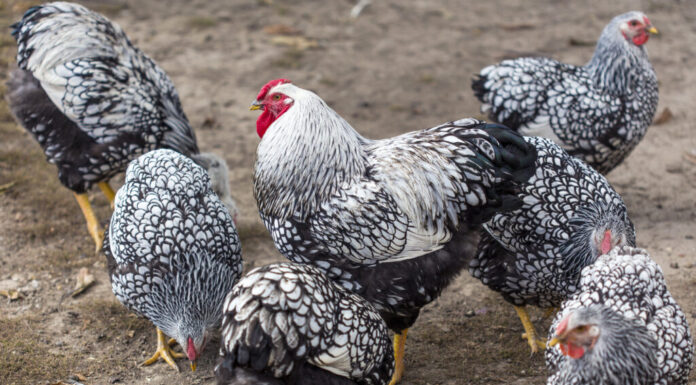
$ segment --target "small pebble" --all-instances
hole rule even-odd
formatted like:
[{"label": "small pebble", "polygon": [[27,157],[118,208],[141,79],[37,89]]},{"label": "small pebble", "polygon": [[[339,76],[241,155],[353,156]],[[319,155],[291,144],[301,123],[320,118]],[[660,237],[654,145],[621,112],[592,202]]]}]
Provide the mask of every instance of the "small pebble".
[{"label": "small pebble", "polygon": [[672,268],[677,269],[679,268],[679,264],[675,262],[676,263],[671,263],[669,266]]},{"label": "small pebble", "polygon": [[472,310],[470,310],[465,313],[465,316],[471,318],[469,317],[473,317],[475,316],[475,312]]}]

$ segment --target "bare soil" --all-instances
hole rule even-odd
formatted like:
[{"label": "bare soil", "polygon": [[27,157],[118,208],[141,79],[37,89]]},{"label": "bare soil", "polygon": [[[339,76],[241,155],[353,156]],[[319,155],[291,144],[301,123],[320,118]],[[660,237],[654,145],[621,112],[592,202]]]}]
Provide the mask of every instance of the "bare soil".
[{"label": "bare soil", "polygon": [[[205,0],[140,1],[136,0],[85,1],[86,5],[106,14],[124,28],[134,43],[156,60],[173,78],[203,150],[222,154],[230,165],[232,190],[242,210],[239,225],[246,268],[283,260],[259,220],[252,194],[251,175],[258,139],[255,132],[256,115],[247,108],[263,83],[282,76],[318,93],[362,133],[378,139],[468,116],[480,117],[479,106],[469,87],[471,77],[481,68],[500,59],[525,55],[544,55],[580,65],[589,59],[600,30],[613,16],[635,8],[645,11],[662,34],[647,44],[660,81],[660,111],[668,107],[674,117],[651,128],[638,149],[608,177],[626,201],[637,229],[639,246],[647,248],[663,268],[672,293],[696,328],[696,162],[687,155],[696,149],[696,107],[696,6],[689,1],[668,0],[567,2],[548,0],[474,2],[447,0],[418,1],[374,0],[356,20],[348,16],[355,1]],[[182,362],[180,374],[161,362],[146,368],[138,365],[155,351],[155,330],[148,321],[137,318],[117,302],[111,292],[103,256],[95,254],[80,211],[69,190],[62,187],[32,137],[15,124],[3,101],[0,105],[0,186],[14,182],[9,188],[0,187],[0,290],[19,290],[21,297],[13,302],[0,296],[0,384],[41,384],[76,381],[86,384],[212,384],[217,342],[210,344],[194,374]],[[542,354],[530,357],[527,345],[520,338],[522,328],[512,307],[465,272],[439,299],[427,307],[409,334],[406,353],[407,370],[402,384],[542,384],[546,377]],[[15,46],[7,28],[32,2],[1,0],[0,15],[0,81],[14,62]],[[78,271],[85,266],[97,277],[97,283],[78,298],[70,297]],[[103,225],[109,222],[110,208],[97,190],[90,196]],[[549,321],[537,321],[537,330],[545,335]]]}]

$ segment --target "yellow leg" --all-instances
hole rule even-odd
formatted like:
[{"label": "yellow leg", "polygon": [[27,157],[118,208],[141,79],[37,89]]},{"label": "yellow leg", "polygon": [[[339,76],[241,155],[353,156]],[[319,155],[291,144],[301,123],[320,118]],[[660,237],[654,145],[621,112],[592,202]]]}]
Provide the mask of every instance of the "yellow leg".
[{"label": "yellow leg", "polygon": [[522,306],[514,306],[521,321],[525,330],[525,334],[522,334],[522,338],[526,339],[530,347],[533,354],[538,352],[539,348],[545,349],[545,342],[538,338],[534,327],[530,320],[529,316],[527,312],[526,307]]},{"label": "yellow leg", "polygon": [[404,368],[404,361],[405,341],[406,343],[408,329],[404,329],[399,333],[395,333],[394,338],[394,354],[395,364],[394,373],[390,382],[389,385],[394,385],[398,383],[401,379],[403,374]]},{"label": "yellow leg", "polygon": [[158,340],[157,347],[157,351],[153,355],[153,356],[141,364],[144,366],[150,365],[157,361],[160,357],[168,364],[178,372],[179,368],[174,361],[174,358],[182,358],[186,357],[186,354],[179,352],[174,351],[170,346],[172,341],[167,342],[166,337],[162,331],[157,327],[157,336]]},{"label": "yellow leg", "polygon": [[97,253],[101,250],[102,244],[104,237],[104,232],[100,227],[96,217],[91,207],[87,194],[80,194],[74,193],[75,197],[82,211],[84,216],[87,223],[88,231],[95,243]]},{"label": "yellow leg", "polygon": [[114,208],[115,191],[112,189],[108,182],[99,182],[98,185],[101,190],[110,202],[110,204],[112,211]]}]

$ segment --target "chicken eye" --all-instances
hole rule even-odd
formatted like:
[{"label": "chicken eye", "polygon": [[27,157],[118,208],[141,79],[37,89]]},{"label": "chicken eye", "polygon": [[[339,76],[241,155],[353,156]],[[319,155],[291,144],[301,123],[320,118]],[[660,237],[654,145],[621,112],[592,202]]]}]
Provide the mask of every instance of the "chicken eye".
[{"label": "chicken eye", "polygon": [[635,20],[633,20],[630,22],[630,26],[634,27],[638,25],[638,22]]},{"label": "chicken eye", "polygon": [[281,99],[281,95],[280,94],[277,94],[273,95],[272,99],[275,100],[279,100]]}]

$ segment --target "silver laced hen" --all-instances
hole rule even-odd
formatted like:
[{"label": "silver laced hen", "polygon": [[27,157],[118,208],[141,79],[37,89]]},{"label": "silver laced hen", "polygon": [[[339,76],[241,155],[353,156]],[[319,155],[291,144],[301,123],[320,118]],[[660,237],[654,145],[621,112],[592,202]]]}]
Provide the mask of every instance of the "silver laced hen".
[{"label": "silver laced hen", "polygon": [[687,384],[693,360],[693,344],[688,321],[681,309],[669,292],[661,269],[649,256],[645,250],[631,247],[621,247],[614,249],[583,270],[578,292],[564,303],[561,310],[556,316],[549,333],[554,336],[548,343],[552,346],[546,352],[547,366],[552,373],[547,384],[559,385],[580,384],[615,385],[633,384],[648,385],[670,385]]},{"label": "silver laced hen", "polygon": [[406,329],[414,323],[422,307],[435,299],[467,263],[474,251],[477,234],[474,228],[498,211],[516,208],[522,203],[515,197],[516,187],[533,173],[536,151],[517,134],[504,127],[467,119],[383,140],[371,140],[363,137],[315,94],[295,86],[285,79],[278,79],[264,86],[252,108],[264,110],[257,122],[257,131],[262,138],[258,147],[254,178],[254,189],[261,216],[279,251],[294,262],[313,264],[343,287],[360,295],[375,306],[391,329],[395,331],[396,379],[400,378]]},{"label": "silver laced hen", "polygon": [[482,111],[489,113],[491,118],[516,130],[524,135],[547,137],[560,145],[572,155],[582,159],[602,173],[607,173],[617,166],[636,146],[643,137],[652,121],[658,102],[658,82],[644,46],[650,34],[658,32],[642,12],[628,12],[614,18],[604,29],[599,39],[592,59],[585,66],[574,66],[543,57],[509,60],[484,68],[473,82],[472,86],[476,96],[483,103]]},{"label": "silver laced hen", "polygon": [[279,385],[284,384],[325,385],[369,384],[373,385],[386,384],[393,374],[393,353],[386,325],[374,308],[362,298],[333,283],[318,269],[313,266],[289,263],[279,263],[255,269],[244,277],[227,296],[223,312],[221,357],[216,369],[219,384],[230,385],[253,384]]},{"label": "silver laced hen", "polygon": [[[8,102],[15,117],[38,141],[49,162],[57,165],[59,181],[73,191],[84,214],[89,232],[99,250],[103,235],[85,192],[97,183],[112,204],[114,193],[108,183],[109,179],[126,168],[129,162],[147,151],[158,148],[169,148],[189,156],[199,153],[194,133],[183,110],[174,85],[162,69],[130,42],[121,28],[104,17],[78,4],[59,2],[46,4],[29,9],[20,21],[12,26],[12,33],[18,44],[17,60],[18,68],[12,73],[8,82]],[[229,185],[218,193],[229,196]],[[236,210],[233,202],[229,209],[235,214]]]},{"label": "silver laced hen", "polygon": [[525,305],[532,305],[547,308],[557,307],[577,290],[581,270],[616,245],[635,245],[635,231],[622,199],[603,176],[580,160],[571,156],[550,140],[536,137],[525,137],[526,141],[537,149],[536,173],[524,184],[518,197],[524,204],[516,210],[496,214],[484,227],[476,256],[469,264],[470,273],[492,289],[501,293],[506,300],[514,305],[524,326],[527,340],[533,352],[545,346],[545,341],[537,339],[535,330],[529,319]]},{"label": "silver laced hen", "polygon": [[[178,370],[173,358],[188,357],[194,370],[195,363],[209,338],[211,329],[219,325],[224,298],[241,274],[242,266],[239,238],[232,219],[227,209],[212,190],[207,172],[188,158],[174,151],[162,149],[149,152],[132,162],[127,169],[125,183],[116,195],[114,212],[106,235],[104,248],[113,291],[118,300],[131,310],[149,319],[157,327],[158,351],[145,364],[153,363],[160,357]],[[164,336],[171,336],[184,349],[185,354],[172,351]]]}]

